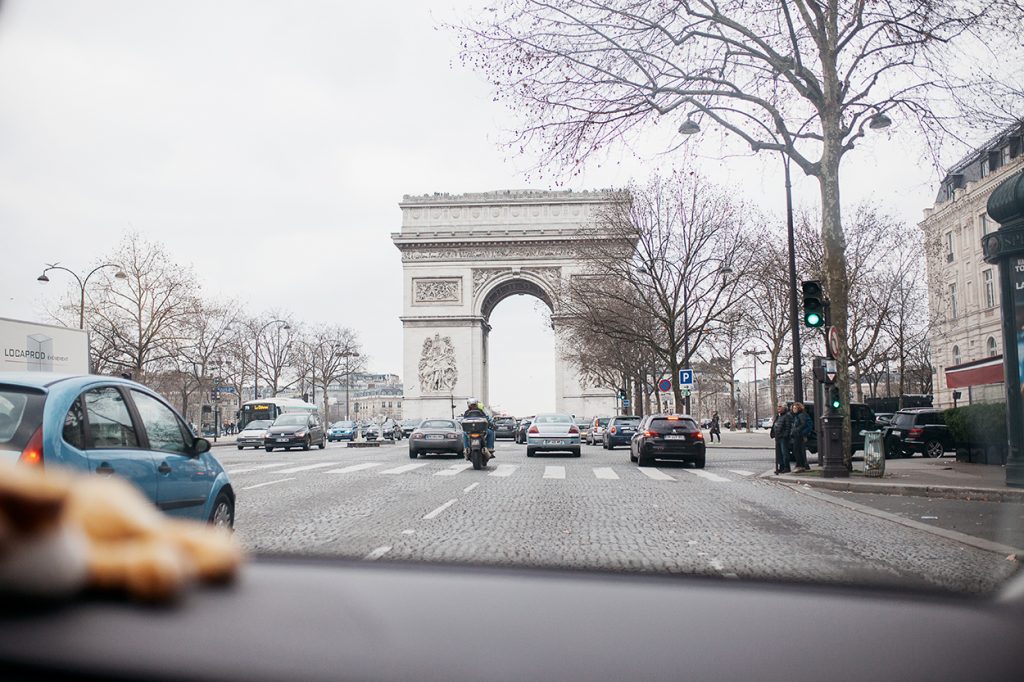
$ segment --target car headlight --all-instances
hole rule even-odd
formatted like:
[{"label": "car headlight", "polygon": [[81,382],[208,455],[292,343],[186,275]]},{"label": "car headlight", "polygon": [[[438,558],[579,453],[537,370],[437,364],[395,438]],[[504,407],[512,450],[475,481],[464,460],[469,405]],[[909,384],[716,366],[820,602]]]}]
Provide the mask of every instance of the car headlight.
[{"label": "car headlight", "polygon": [[302,437],[306,435],[307,432],[304,428],[303,430],[296,431],[294,435],[298,437]]}]

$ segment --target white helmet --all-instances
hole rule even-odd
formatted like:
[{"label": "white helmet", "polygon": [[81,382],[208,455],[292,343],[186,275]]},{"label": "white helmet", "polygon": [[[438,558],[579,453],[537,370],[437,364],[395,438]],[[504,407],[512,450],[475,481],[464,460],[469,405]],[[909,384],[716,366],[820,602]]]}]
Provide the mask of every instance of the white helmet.
[{"label": "white helmet", "polygon": [[467,402],[468,405],[472,406],[476,406],[479,401],[475,398],[469,398]]}]

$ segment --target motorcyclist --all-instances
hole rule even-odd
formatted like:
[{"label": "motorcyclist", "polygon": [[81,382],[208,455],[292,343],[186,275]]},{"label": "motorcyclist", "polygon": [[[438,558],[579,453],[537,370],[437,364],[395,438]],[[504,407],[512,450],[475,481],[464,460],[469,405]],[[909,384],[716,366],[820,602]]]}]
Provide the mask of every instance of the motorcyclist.
[{"label": "motorcyclist", "polygon": [[[486,462],[494,457],[495,435],[492,416],[488,413],[483,403],[474,398],[470,398],[467,402],[467,409],[463,414],[463,419],[475,418],[478,419],[486,419],[488,423],[486,439],[486,445],[483,451]],[[469,449],[469,435],[464,430],[464,441],[467,453]]]}]

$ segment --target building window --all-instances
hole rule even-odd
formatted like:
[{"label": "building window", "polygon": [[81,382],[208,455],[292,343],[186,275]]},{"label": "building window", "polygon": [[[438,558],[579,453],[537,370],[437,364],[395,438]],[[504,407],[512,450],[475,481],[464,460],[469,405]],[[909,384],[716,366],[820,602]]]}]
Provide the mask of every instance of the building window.
[{"label": "building window", "polygon": [[1011,154],[1010,145],[1008,144],[1000,150],[1001,156],[1001,165],[1007,165],[1011,158]]},{"label": "building window", "polygon": [[987,177],[990,173],[989,159],[987,155],[981,159],[981,167],[980,171],[982,177]]},{"label": "building window", "polygon": [[997,355],[997,343],[995,337],[989,337],[987,341],[987,350],[989,358]]},{"label": "building window", "polygon": [[955,345],[952,349],[952,362],[954,366],[961,364],[961,355],[959,347]]},{"label": "building window", "polygon": [[958,315],[957,288],[955,284],[949,284],[949,293],[951,316],[952,319],[956,319]]},{"label": "building window", "polygon": [[952,262],[954,259],[954,236],[952,231],[946,233],[947,253],[947,262]]},{"label": "building window", "polygon": [[993,271],[989,269],[983,272],[984,279],[986,308],[991,308],[996,305],[994,291]]},{"label": "building window", "polygon": [[979,217],[981,228],[981,233],[983,237],[989,233],[989,223],[987,213],[982,213]]}]

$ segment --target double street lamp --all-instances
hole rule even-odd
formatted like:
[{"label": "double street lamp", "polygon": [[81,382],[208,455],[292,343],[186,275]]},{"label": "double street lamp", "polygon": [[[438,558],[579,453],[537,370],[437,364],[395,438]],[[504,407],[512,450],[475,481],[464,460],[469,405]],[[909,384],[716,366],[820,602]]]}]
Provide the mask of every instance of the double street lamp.
[{"label": "double street lamp", "polygon": [[350,386],[351,380],[350,359],[354,357],[360,357],[359,353],[355,351],[346,351],[340,354],[340,355],[345,358],[346,364],[346,378],[345,382],[346,392],[345,415],[345,420],[349,420],[349,406]]},{"label": "double street lamp", "polygon": [[50,280],[46,273],[52,270],[61,270],[70,273],[77,281],[80,287],[79,329],[84,329],[84,316],[85,296],[87,284],[92,275],[103,268],[113,267],[118,269],[114,276],[118,279],[126,279],[127,275],[120,266],[112,263],[103,264],[98,266],[91,271],[83,278],[73,271],[56,263],[52,264],[48,264],[36,281],[47,284]]},{"label": "double street lamp", "polygon": [[743,351],[743,355],[749,355],[754,356],[753,360],[754,382],[754,426],[757,427],[758,421],[758,396],[757,373],[758,357],[767,353],[767,350],[758,350],[751,349]]},{"label": "double street lamp", "polygon": [[259,399],[258,384],[258,370],[260,341],[264,330],[271,325],[277,323],[280,325],[279,329],[287,330],[291,329],[290,325],[285,321],[280,319],[272,319],[265,324],[256,332],[255,347],[254,374],[254,399]]}]

